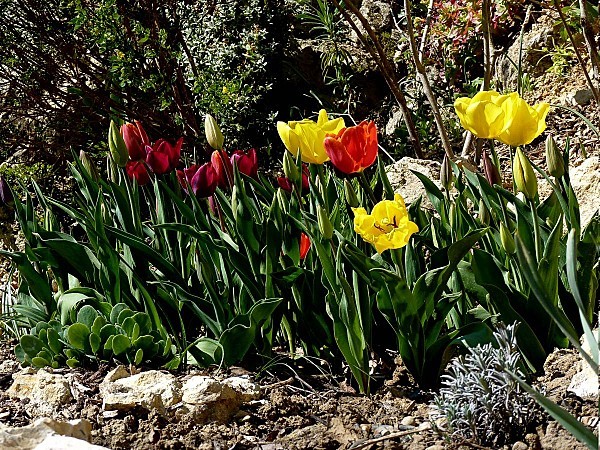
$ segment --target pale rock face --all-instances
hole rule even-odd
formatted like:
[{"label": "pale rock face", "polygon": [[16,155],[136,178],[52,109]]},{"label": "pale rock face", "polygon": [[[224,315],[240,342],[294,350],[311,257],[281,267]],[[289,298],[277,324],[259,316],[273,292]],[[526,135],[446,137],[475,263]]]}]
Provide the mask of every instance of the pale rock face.
[{"label": "pale rock face", "polygon": [[436,161],[417,159],[408,157],[404,157],[395,163],[385,168],[391,185],[394,191],[402,195],[407,206],[416,200],[421,196],[423,200],[422,206],[433,208],[427,199],[427,195],[422,183],[411,171],[415,171],[423,174],[433,181],[437,186],[441,188],[439,181],[440,163]]},{"label": "pale rock face", "polygon": [[[598,375],[586,361],[582,359],[580,362],[580,371],[574,375],[567,390],[584,399],[586,399],[598,401],[599,395],[599,380]],[[582,350],[591,355],[591,349],[590,344],[585,335],[582,338]],[[600,337],[599,330],[597,329],[593,331],[593,333],[597,340]]]},{"label": "pale rock face", "polygon": [[72,437],[53,435],[49,436],[42,442],[33,449],[36,450],[75,450],[73,449],[82,450],[110,450],[108,448],[91,444]]},{"label": "pale rock face", "polygon": [[239,376],[231,377],[224,380],[222,384],[228,385],[238,393],[243,403],[246,403],[260,398],[260,389],[258,385],[252,381],[247,377]]},{"label": "pale rock face", "polygon": [[[27,450],[34,449],[38,450],[61,449],[73,448],[87,450],[98,450],[103,447],[91,446],[87,443],[91,438],[92,424],[85,419],[80,419],[67,422],[62,422],[47,418],[37,419],[33,424],[22,427],[14,427],[0,428],[0,448],[4,450]],[[64,445],[61,448],[58,443],[66,444],[59,438],[70,439],[71,447]],[[44,444],[42,443],[49,439],[48,443]]]},{"label": "pale rock face", "polygon": [[177,378],[171,374],[153,370],[130,376],[126,369],[121,366],[108,373],[99,388],[104,410],[120,410],[125,411],[140,406],[149,410],[156,409],[163,413],[165,409],[176,404],[181,401],[181,384]]},{"label": "pale rock face", "polygon": [[30,368],[26,368],[20,372],[13,374],[13,383],[6,393],[11,397],[21,399],[26,398],[30,400],[33,412],[37,415],[48,415],[73,399],[68,381],[64,376],[51,373],[43,369],[37,370]]}]

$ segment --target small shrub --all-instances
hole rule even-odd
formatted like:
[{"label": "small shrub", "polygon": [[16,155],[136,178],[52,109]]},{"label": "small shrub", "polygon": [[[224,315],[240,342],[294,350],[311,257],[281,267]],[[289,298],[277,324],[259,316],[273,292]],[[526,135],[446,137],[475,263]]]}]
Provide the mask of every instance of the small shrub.
[{"label": "small shrub", "polygon": [[448,436],[452,439],[461,439],[474,440],[484,445],[497,446],[512,442],[524,436],[526,432],[540,421],[542,412],[540,407],[531,396],[522,390],[518,383],[505,373],[505,369],[524,376],[520,368],[523,364],[516,340],[516,324],[507,326],[500,325],[494,333],[497,343],[497,348],[491,344],[479,345],[469,349],[469,354],[456,358],[449,364],[448,373],[442,376],[442,386],[434,401],[442,417],[446,418]]}]

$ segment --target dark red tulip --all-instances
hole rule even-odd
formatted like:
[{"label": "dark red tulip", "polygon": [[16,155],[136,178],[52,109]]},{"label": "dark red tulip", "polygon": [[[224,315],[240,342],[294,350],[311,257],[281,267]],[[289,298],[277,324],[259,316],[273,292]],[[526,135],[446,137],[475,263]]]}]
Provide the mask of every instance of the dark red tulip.
[{"label": "dark red tulip", "polygon": [[11,204],[14,200],[11,189],[10,188],[4,177],[0,176],[0,207],[6,205]]},{"label": "dark red tulip", "polygon": [[177,174],[179,181],[187,192],[187,187],[186,180],[191,187],[194,194],[200,198],[205,198],[213,195],[218,185],[218,179],[215,170],[210,162],[202,165],[194,165],[187,168],[182,171],[178,169]]},{"label": "dark red tulip", "polygon": [[225,150],[214,150],[211,156],[211,162],[214,169],[217,175],[218,181],[218,186],[224,188],[232,185],[233,181],[233,168],[232,163],[230,159]]},{"label": "dark red tulip", "polygon": [[148,165],[153,172],[158,175],[168,173],[175,169],[179,162],[183,140],[181,137],[174,146],[164,139],[158,139],[151,148],[148,144],[145,148],[146,154],[145,158]]},{"label": "dark red tulip", "polygon": [[234,151],[231,157],[231,162],[232,166],[237,165],[239,171],[244,174],[253,178],[257,178],[258,166],[258,162],[256,152],[253,148],[245,152],[238,150]]},{"label": "dark red tulip", "polygon": [[299,247],[300,253],[300,259],[304,259],[306,256],[310,248],[311,244],[309,237],[303,232],[302,231],[300,238],[300,243]]},{"label": "dark red tulip", "polygon": [[136,120],[134,123],[127,123],[121,126],[120,130],[124,140],[131,160],[136,160],[145,159],[146,153],[145,146],[150,144],[148,137],[140,122]]},{"label": "dark red tulip", "polygon": [[136,180],[139,186],[144,185],[150,181],[150,177],[144,161],[128,161],[126,167],[126,171],[129,177]]},{"label": "dark red tulip", "polygon": [[323,143],[328,156],[336,169],[346,174],[351,174],[360,172],[373,164],[376,159],[378,151],[377,130],[373,121],[363,121],[358,125],[341,129],[337,135],[328,135],[325,139]]},{"label": "dark red tulip", "polygon": [[493,186],[495,184],[501,185],[502,183],[501,177],[498,168],[495,166],[484,149],[482,156],[483,166],[484,170],[484,174],[489,184]]},{"label": "dark red tulip", "polygon": [[[308,167],[305,163],[302,166],[302,191],[301,195],[306,195],[309,191]],[[279,186],[284,190],[288,192],[292,192],[293,183],[286,177],[278,177],[277,180]]]}]

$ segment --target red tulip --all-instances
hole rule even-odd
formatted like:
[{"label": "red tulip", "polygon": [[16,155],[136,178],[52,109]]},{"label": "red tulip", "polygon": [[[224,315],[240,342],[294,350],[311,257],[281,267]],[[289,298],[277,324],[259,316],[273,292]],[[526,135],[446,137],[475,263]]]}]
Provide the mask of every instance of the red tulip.
[{"label": "red tulip", "polygon": [[358,125],[341,129],[337,135],[329,135],[325,138],[324,143],[325,150],[335,168],[346,174],[351,174],[360,172],[373,164],[376,159],[378,151],[377,131],[374,122],[370,121],[363,121]]},{"label": "red tulip", "polygon": [[122,125],[120,130],[124,140],[131,160],[136,160],[145,159],[146,153],[145,146],[150,144],[148,137],[140,122],[136,120],[133,124],[129,123]]},{"label": "red tulip", "polygon": [[218,181],[218,186],[223,188],[224,187],[231,186],[233,182],[233,168],[232,163],[229,158],[225,150],[214,150],[211,156],[211,162],[214,169],[217,175]]},{"label": "red tulip", "polygon": [[[308,194],[309,190],[308,166],[304,163],[302,166],[302,195]],[[278,177],[277,180],[279,186],[284,190],[288,192],[292,192],[293,183],[286,177]]]},{"label": "red tulip", "polygon": [[126,165],[126,172],[130,178],[135,179],[140,186],[146,184],[150,181],[150,177],[145,164],[144,161],[128,161]]},{"label": "red tulip", "polygon": [[257,157],[255,149],[252,148],[246,152],[239,150],[234,151],[231,157],[231,162],[232,166],[237,165],[239,171],[244,174],[253,178],[257,178],[258,164]]},{"label": "red tulip", "polygon": [[14,199],[10,188],[4,177],[0,176],[0,207],[4,205],[7,205],[13,203]]},{"label": "red tulip", "polygon": [[153,172],[158,175],[164,174],[170,172],[175,169],[179,162],[183,142],[183,138],[180,138],[174,146],[164,139],[157,140],[151,148],[148,144],[145,148],[146,154],[145,158],[148,165]]},{"label": "red tulip", "polygon": [[299,248],[300,252],[300,259],[304,259],[306,256],[310,248],[311,244],[309,237],[303,232],[302,231],[300,238],[300,244]]},{"label": "red tulip", "polygon": [[217,188],[218,180],[216,172],[211,163],[206,163],[201,166],[193,165],[186,169],[177,171],[177,176],[180,183],[187,193],[187,182],[191,187],[193,192],[197,197],[204,198],[212,196]]}]

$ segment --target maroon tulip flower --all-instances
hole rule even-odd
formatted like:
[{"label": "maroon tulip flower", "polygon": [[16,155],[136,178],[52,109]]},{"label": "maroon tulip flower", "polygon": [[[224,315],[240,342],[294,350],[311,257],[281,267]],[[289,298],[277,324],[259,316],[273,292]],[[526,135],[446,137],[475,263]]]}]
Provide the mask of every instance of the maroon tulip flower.
[{"label": "maroon tulip flower", "polygon": [[232,166],[237,165],[239,171],[244,174],[253,178],[257,178],[258,166],[258,162],[256,152],[253,148],[246,152],[239,150],[234,151],[231,157],[231,162]]},{"label": "maroon tulip flower", "polygon": [[214,169],[217,175],[218,181],[218,186],[222,188],[231,186],[233,182],[233,168],[232,163],[230,159],[225,150],[215,150],[211,156],[211,162]]},{"label": "maroon tulip flower", "polygon": [[4,177],[0,176],[0,207],[2,206],[11,204],[14,200],[11,189],[10,188]]},{"label": "maroon tulip flower", "polygon": [[177,171],[177,176],[180,183],[187,193],[187,183],[191,186],[193,194],[200,198],[205,198],[213,195],[218,185],[218,180],[216,172],[211,163],[206,163],[201,166],[197,165],[193,165],[186,169]]},{"label": "maroon tulip flower", "polygon": [[181,148],[183,143],[183,138],[180,138],[174,146],[164,139],[158,139],[151,148],[148,144],[145,148],[146,154],[145,158],[149,167],[155,174],[160,175],[170,172],[175,169],[179,162],[181,152]]},{"label": "maroon tulip flower", "polygon": [[495,184],[502,185],[502,180],[498,169],[493,163],[486,151],[483,151],[482,156],[484,172],[485,177],[491,186]]},{"label": "maroon tulip flower", "polygon": [[145,159],[146,154],[145,147],[150,144],[148,137],[140,122],[136,120],[133,124],[129,123],[122,125],[120,130],[126,145],[130,159],[135,161],[138,160]]},{"label": "maroon tulip flower", "polygon": [[[308,167],[306,164],[302,164],[302,190],[301,195],[306,195],[309,191]],[[288,192],[292,192],[293,184],[287,177],[278,177],[277,180],[279,187]]]},{"label": "maroon tulip flower", "polygon": [[128,161],[126,167],[126,172],[130,178],[135,179],[140,186],[147,184],[150,180],[150,176],[147,169],[146,164],[142,161]]}]

